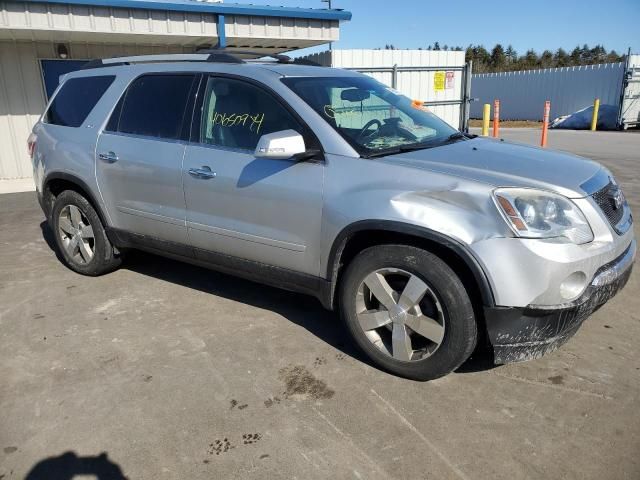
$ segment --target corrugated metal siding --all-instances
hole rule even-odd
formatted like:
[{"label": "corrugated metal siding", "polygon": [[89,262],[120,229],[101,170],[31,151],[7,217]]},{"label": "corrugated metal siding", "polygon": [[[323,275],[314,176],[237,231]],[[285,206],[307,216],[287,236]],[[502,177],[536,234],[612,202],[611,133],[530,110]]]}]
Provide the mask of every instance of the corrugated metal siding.
[{"label": "corrugated metal siding", "polygon": [[339,21],[305,19],[249,16],[225,16],[226,25],[225,32],[229,41],[239,47],[244,45],[237,43],[243,39],[259,38],[272,39],[276,42],[272,45],[286,47],[288,44],[287,40],[296,39],[311,39],[328,41],[335,41],[339,39]]},{"label": "corrugated metal siding", "polygon": [[342,50],[334,50],[327,52],[332,54],[334,67],[342,68],[357,67],[391,67],[395,64],[400,67],[425,66],[460,66],[464,65],[465,52],[459,51],[405,50],[381,50],[359,49],[346,49]]},{"label": "corrugated metal siding", "polygon": [[44,104],[44,96],[42,84],[40,80],[40,68],[37,61],[36,45],[32,43],[9,43],[1,42],[0,47],[0,178],[18,178],[31,176],[31,166],[26,149],[26,139],[32,127],[42,112]]},{"label": "corrugated metal siding", "polygon": [[[33,126],[45,108],[45,100],[39,60],[56,58],[56,42],[0,42],[0,179],[32,177],[31,163],[26,151],[26,140]],[[87,59],[127,55],[135,55],[159,53],[191,53],[192,49],[181,46],[163,46],[159,47],[131,45],[73,44],[69,45],[70,59]]]},{"label": "corrugated metal siding", "polygon": [[[306,58],[326,66],[355,69],[361,68],[402,67],[442,67],[443,72],[449,67],[461,67],[465,65],[465,52],[449,51],[407,50],[368,50],[354,49],[352,50],[333,50],[311,55]],[[404,72],[400,71],[397,75],[397,82],[396,89],[408,97],[426,102],[446,100],[460,100],[463,95],[463,80],[461,71],[455,71],[453,88],[435,92],[434,85],[435,72]],[[456,128],[460,128],[460,105],[440,105],[427,107],[435,114]],[[392,72],[367,72],[366,74],[387,85],[392,86]]]},{"label": "corrugated metal siding", "polygon": [[194,36],[200,37],[204,35],[217,37],[217,15],[211,14],[114,8],[92,7],[76,5],[64,5],[18,2],[0,2],[0,9],[4,12],[0,19],[0,26],[16,31],[14,39],[32,39],[34,35],[43,38],[48,30],[82,32],[102,32],[128,34],[140,34]]},{"label": "corrugated metal siding", "polygon": [[[94,7],[79,5],[52,4],[12,1],[0,2],[0,38],[15,40],[53,40],[52,35],[63,31],[68,41],[109,41],[120,44],[124,38],[138,37],[133,43],[161,44],[186,43],[194,45],[201,43],[212,44],[218,38],[216,14],[143,9]],[[225,32],[230,46],[246,46],[296,48],[339,40],[339,24],[337,20],[230,15],[225,17]],[[121,39],[96,37],[102,35],[118,35]],[[265,40],[273,41],[273,45],[263,45]]]},{"label": "corrugated metal siding", "polygon": [[472,75],[471,96],[480,100],[471,104],[471,118],[478,118],[482,117],[482,108],[485,103],[493,104],[494,99],[500,99],[501,120],[541,120],[545,101],[551,100],[551,118],[567,115],[593,104],[594,98],[600,98],[600,104],[619,105],[621,93],[624,64],[620,63],[513,72],[507,72]]},{"label": "corrugated metal siding", "polygon": [[629,55],[629,81],[625,89],[621,113],[622,121],[623,125],[631,124],[636,125],[640,122],[640,54]]}]

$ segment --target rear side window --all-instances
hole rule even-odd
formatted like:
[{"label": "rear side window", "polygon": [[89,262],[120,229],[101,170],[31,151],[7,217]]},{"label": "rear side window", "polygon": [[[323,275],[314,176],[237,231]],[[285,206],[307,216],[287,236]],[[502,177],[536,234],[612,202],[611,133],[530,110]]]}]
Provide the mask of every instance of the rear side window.
[{"label": "rear side window", "polygon": [[75,78],[67,80],[62,86],[60,90],[53,100],[45,116],[45,122],[51,124],[69,127],[78,127],[82,125],[91,111],[103,95],[109,86],[113,83],[115,76],[90,76],[92,77]]},{"label": "rear side window", "polygon": [[190,91],[196,75],[153,75],[138,77],[129,87],[115,109],[107,126],[107,130],[124,133],[168,139],[180,139],[183,122],[185,120]]}]

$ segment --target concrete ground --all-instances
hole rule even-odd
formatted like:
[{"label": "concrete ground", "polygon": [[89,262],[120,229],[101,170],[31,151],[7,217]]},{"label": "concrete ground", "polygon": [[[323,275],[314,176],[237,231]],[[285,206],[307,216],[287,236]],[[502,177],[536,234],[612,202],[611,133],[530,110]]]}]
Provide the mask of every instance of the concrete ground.
[{"label": "concrete ground", "polygon": [[[640,350],[640,269],[636,269],[625,290],[595,314],[563,349],[536,361],[491,369],[482,358],[470,360],[456,374],[424,384],[397,378],[368,365],[346,340],[340,322],[311,298],[277,290],[150,255],[136,254],[120,271],[98,278],[81,277],[62,266],[51,249],[51,239],[33,193],[0,195],[0,479],[58,479],[83,474],[82,478],[179,479],[247,478],[464,479],[484,478],[499,479],[640,479]],[[609,166],[620,180],[636,212],[640,212],[640,135],[627,133],[550,132],[550,146],[590,156]],[[540,133],[534,130],[503,131],[503,136],[536,144]]]}]

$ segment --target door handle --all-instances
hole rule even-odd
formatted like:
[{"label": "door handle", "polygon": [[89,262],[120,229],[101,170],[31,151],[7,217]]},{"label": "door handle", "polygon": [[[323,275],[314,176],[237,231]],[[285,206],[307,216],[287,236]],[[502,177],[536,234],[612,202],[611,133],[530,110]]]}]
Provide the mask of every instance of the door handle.
[{"label": "door handle", "polygon": [[212,172],[210,167],[206,166],[201,167],[203,168],[191,168],[187,171],[192,177],[203,179],[210,179],[216,177],[216,172]]},{"label": "door handle", "polygon": [[106,153],[99,153],[98,156],[101,160],[111,163],[118,161],[119,157],[112,151],[110,151]]}]

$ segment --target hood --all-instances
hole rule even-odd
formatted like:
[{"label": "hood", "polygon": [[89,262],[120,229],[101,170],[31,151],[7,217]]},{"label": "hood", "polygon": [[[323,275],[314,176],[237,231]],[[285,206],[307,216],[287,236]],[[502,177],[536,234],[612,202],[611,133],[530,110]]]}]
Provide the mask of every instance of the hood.
[{"label": "hood", "polygon": [[554,191],[571,198],[583,197],[593,192],[584,191],[581,186],[600,172],[602,168],[598,163],[575,155],[516,143],[484,138],[477,138],[466,141],[461,141],[440,147],[421,150],[380,158],[384,162],[448,174],[500,187],[521,187],[538,188]]}]

